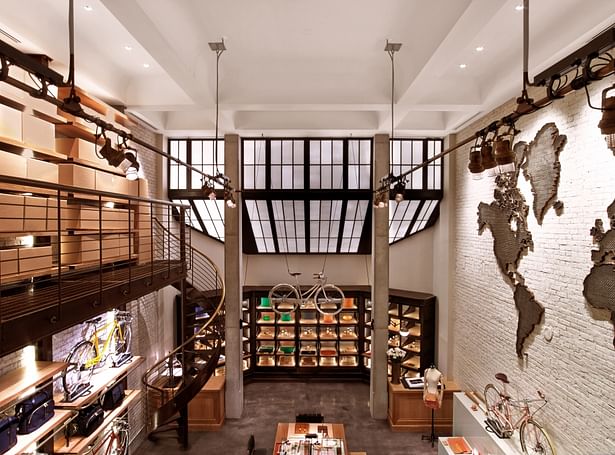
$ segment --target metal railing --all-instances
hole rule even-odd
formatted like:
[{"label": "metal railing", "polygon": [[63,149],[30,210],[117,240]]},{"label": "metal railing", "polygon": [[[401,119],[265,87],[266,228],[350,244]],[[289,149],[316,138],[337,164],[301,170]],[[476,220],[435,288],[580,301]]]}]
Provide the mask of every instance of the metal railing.
[{"label": "metal railing", "polygon": [[[224,315],[225,287],[222,275],[216,265],[205,255],[192,247],[187,250],[189,267],[185,294],[195,306],[201,306],[202,312],[194,319],[203,324],[194,330],[194,334],[183,334],[184,342],[147,370],[142,379],[146,392],[146,406],[150,431],[162,425],[177,412],[177,408],[189,401],[201,388],[206,381],[214,372],[222,348],[224,329]],[[168,232],[166,236],[159,236],[169,242],[166,246],[173,254],[181,244],[181,238]],[[159,223],[157,228],[163,232],[167,230]],[[179,399],[183,403],[176,403]]]},{"label": "metal railing", "polygon": [[[0,321],[3,339],[12,341],[2,346],[2,351],[15,350],[33,340],[79,322],[95,310],[103,311],[117,306],[119,301],[128,302],[174,281],[181,280],[188,272],[187,247],[190,242],[190,231],[181,220],[189,219],[186,206],[136,196],[146,192],[141,181],[129,181],[122,177],[106,174],[106,183],[95,186],[118,191],[102,191],[76,186],[86,184],[74,175],[73,185],[63,185],[22,178],[0,175]],[[12,332],[23,328],[18,322],[32,317],[50,324],[39,337],[30,333],[27,337]],[[182,241],[171,248],[170,235],[175,236]],[[95,174],[94,170],[79,167],[84,175]],[[164,231],[157,229],[162,224]]]}]

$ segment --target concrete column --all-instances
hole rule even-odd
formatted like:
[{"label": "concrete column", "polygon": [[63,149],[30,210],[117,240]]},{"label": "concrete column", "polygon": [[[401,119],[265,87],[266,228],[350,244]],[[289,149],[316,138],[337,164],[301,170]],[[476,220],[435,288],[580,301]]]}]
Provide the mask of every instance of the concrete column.
[{"label": "concrete column", "polygon": [[[225,228],[224,259],[225,269],[224,276],[226,288],[225,349],[225,369],[226,373],[225,396],[225,409],[227,418],[240,418],[243,410],[243,362],[241,322],[242,283],[241,220],[241,193],[237,192],[235,196],[237,208],[229,208],[225,203]],[[236,189],[240,189],[241,177],[239,141],[239,136],[235,134],[226,134],[225,139],[225,173],[231,180],[232,186]]]},{"label": "concrete column", "polygon": [[[452,379],[453,368],[454,324],[454,273],[455,265],[454,261],[455,255],[455,190],[456,154],[459,150],[446,156],[443,160],[444,172],[442,181],[444,192],[444,196],[440,204],[440,214],[438,222],[434,227],[433,248],[433,293],[437,296],[436,313],[437,326],[436,355],[436,366],[448,379]],[[443,145],[444,149],[454,146],[456,142],[456,135],[450,135],[445,138]]]},{"label": "concrete column", "polygon": [[[388,241],[389,211],[388,207],[382,208],[373,207],[372,216],[372,270],[373,282],[371,292],[373,325],[372,326],[370,400],[370,406],[371,416],[376,419],[386,419],[388,406],[387,371],[388,319],[389,271],[389,245]],[[373,155],[373,189],[378,188],[379,180],[389,173],[390,154],[389,149],[389,134],[377,134],[374,139],[375,148]]]}]

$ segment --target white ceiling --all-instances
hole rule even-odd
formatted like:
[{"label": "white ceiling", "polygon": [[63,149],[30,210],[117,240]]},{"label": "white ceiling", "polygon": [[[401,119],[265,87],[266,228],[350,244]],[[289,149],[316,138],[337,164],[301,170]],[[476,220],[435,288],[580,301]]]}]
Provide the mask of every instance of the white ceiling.
[{"label": "white ceiling", "polygon": [[[224,38],[227,48],[220,61],[220,133],[236,132],[242,136],[309,135],[370,135],[376,132],[391,132],[390,94],[391,66],[384,48],[387,39],[404,44],[395,58],[395,136],[441,136],[458,130],[465,122],[520,93],[522,64],[522,13],[514,8],[522,0],[233,0],[219,1],[187,0],[75,0],[75,51],[77,84],[106,100],[124,105],[170,135],[212,135],[215,123],[215,55],[206,43]],[[615,22],[615,0],[533,0],[530,5],[530,76],[545,69]],[[66,76],[68,72],[68,0],[2,0],[1,28],[20,39],[19,49],[47,54],[54,60],[52,66]],[[484,46],[484,52],[476,52],[476,46]]]}]

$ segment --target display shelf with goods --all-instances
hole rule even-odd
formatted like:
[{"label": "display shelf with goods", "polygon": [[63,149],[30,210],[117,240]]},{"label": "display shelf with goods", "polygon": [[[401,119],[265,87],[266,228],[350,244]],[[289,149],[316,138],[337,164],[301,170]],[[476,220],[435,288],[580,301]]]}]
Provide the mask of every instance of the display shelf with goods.
[{"label": "display shelf with goods", "polygon": [[361,353],[360,345],[364,288],[359,291],[351,290],[343,302],[339,314],[323,314],[318,311],[314,302],[306,302],[293,312],[277,314],[272,309],[267,296],[269,288],[246,288],[243,295],[250,296],[252,324],[251,329],[255,335],[252,345],[254,349],[254,366],[249,373],[265,377],[269,376],[302,377],[316,374],[320,375],[366,377],[364,369],[360,361]]},{"label": "display shelf with goods", "polygon": [[[0,377],[0,415],[13,415],[18,404],[32,396],[37,392],[44,390],[51,396],[51,390],[54,379],[63,371],[66,366],[65,362],[47,362],[37,361],[24,367],[15,369]],[[74,415],[73,412],[58,409],[54,409],[51,417],[38,428],[27,434],[18,434],[15,445],[6,451],[4,455],[15,455],[30,451],[35,451],[47,435],[55,430],[60,431]]]},{"label": "display shelf with goods", "polygon": [[[388,347],[399,347],[406,352],[401,364],[402,370],[402,376],[411,377],[417,377],[422,376],[424,370],[432,364],[434,359],[435,321],[435,296],[429,294],[407,291],[391,290],[389,296],[389,303],[388,307],[389,321],[388,327],[389,335]],[[389,361],[389,375],[391,370]]]}]

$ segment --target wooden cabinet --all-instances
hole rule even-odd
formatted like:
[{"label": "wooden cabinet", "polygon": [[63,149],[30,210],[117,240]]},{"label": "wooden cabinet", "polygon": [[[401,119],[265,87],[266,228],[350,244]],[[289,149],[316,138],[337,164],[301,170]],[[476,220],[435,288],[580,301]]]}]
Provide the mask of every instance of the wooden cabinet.
[{"label": "wooden cabinet", "polygon": [[197,431],[215,431],[221,429],[224,422],[225,412],[225,403],[224,399],[225,389],[225,376],[222,375],[218,376],[212,376],[197,395],[190,402],[188,406],[188,415],[189,429]]},{"label": "wooden cabinet", "polygon": [[[429,432],[431,428],[431,409],[426,407],[423,402],[423,389],[407,389],[401,384],[391,384],[389,381],[388,388],[388,421],[392,431]],[[453,381],[445,381],[445,388],[441,409],[434,411],[434,424],[437,435],[452,435],[453,413],[453,393],[461,391]]]}]

